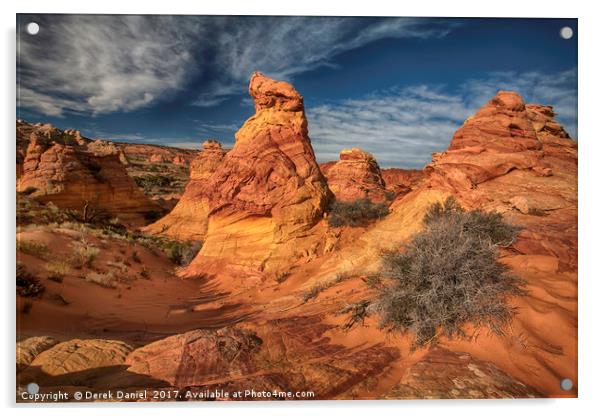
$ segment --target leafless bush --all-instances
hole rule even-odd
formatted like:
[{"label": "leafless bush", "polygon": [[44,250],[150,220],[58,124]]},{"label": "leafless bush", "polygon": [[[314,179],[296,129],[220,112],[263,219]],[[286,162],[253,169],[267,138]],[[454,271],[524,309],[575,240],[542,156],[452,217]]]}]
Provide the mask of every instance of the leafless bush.
[{"label": "leafless bush", "polygon": [[350,314],[347,320],[343,325],[343,329],[348,330],[352,329],[355,325],[359,324],[364,325],[364,322],[369,313],[368,307],[371,305],[370,301],[366,300],[361,300],[361,301],[347,305],[336,314],[339,315]]},{"label": "leafless bush", "polygon": [[41,296],[45,289],[44,285],[40,283],[38,278],[31,273],[21,262],[17,262],[16,269],[16,284],[17,294],[23,297],[36,297]]},{"label": "leafless bush", "polygon": [[99,285],[106,288],[117,288],[117,280],[112,272],[104,273],[90,272],[85,275],[85,280]]},{"label": "leafless bush", "polygon": [[509,274],[508,267],[497,261],[497,246],[511,244],[519,229],[506,223],[500,215],[474,211],[466,212],[452,199],[442,204],[437,204],[430,209],[425,218],[425,229],[416,235],[404,249],[384,253],[380,274],[387,281],[379,291],[379,298],[376,307],[381,316],[381,325],[391,330],[409,331],[415,335],[414,347],[436,343],[439,336],[464,336],[463,325],[469,323],[479,326],[488,326],[495,334],[502,334],[504,325],[512,318],[513,310],[507,306],[506,299],[511,295],[520,295],[525,293],[520,287],[523,281]]},{"label": "leafless bush", "polygon": [[363,226],[374,220],[379,219],[385,216],[389,213],[388,207],[384,204],[378,204],[372,203],[368,198],[348,202],[342,201],[335,201],[330,208],[330,214],[328,218],[329,224],[333,227],[338,227],[347,226],[356,227]]},{"label": "leafless bush", "polygon": [[319,282],[306,291],[302,292],[301,297],[304,303],[310,300],[315,298],[322,292],[354,276],[347,273],[339,273],[332,278],[325,280]]}]

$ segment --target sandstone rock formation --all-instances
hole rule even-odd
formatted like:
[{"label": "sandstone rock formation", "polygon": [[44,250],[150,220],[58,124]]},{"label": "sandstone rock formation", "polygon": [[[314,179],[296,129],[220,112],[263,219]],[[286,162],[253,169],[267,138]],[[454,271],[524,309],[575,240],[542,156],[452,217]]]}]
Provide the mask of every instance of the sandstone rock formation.
[{"label": "sandstone rock formation", "polygon": [[20,371],[28,367],[35,358],[42,352],[56,345],[60,341],[48,336],[40,336],[38,337],[31,337],[17,343],[16,350],[16,355],[17,371]]},{"label": "sandstone rock formation", "polygon": [[467,190],[475,187],[479,184],[505,174],[515,169],[530,169],[542,176],[550,175],[551,171],[542,159],[544,154],[542,144],[538,138],[522,98],[517,93],[501,91],[474,115],[466,120],[463,125],[454,135],[447,151],[433,155],[433,163],[427,166],[426,171],[431,177],[431,182],[446,186],[450,189]]},{"label": "sandstone rock formation", "polygon": [[174,238],[188,240],[203,240],[207,232],[208,218],[210,208],[207,199],[197,197],[197,192],[217,169],[222,162],[226,153],[219,142],[211,139],[203,143],[201,152],[190,163],[190,179],[182,196],[171,212],[161,219],[145,228],[147,232],[166,235]]},{"label": "sandstone rock formation", "polygon": [[376,203],[382,203],[386,201],[386,194],[385,183],[382,177],[381,170],[377,162],[371,154],[358,148],[353,148],[350,150],[344,150],[340,152],[340,159],[334,164],[326,168],[323,172],[327,179],[329,187],[334,194],[337,200],[346,201],[352,201],[367,198]]},{"label": "sandstone rock formation", "polygon": [[[126,343],[120,341],[96,339],[86,340],[74,339],[60,343],[38,354],[31,363],[29,369],[24,373],[31,372],[40,371],[47,375],[54,376],[83,371],[95,368],[121,365],[125,362],[126,356],[134,349]],[[27,377],[26,373],[23,377]]]},{"label": "sandstone rock formation", "polygon": [[128,356],[126,363],[129,367],[128,371],[139,374],[151,375],[152,377],[166,381],[171,385],[181,388],[201,384],[208,381],[253,372],[256,368],[253,357],[261,345],[261,340],[250,331],[228,328],[216,330],[197,330],[174,336],[149,344],[136,350]]},{"label": "sandstone rock formation", "polygon": [[457,353],[441,348],[434,348],[408,369],[398,384],[382,398],[391,399],[473,399],[496,398],[532,398],[541,397],[540,393],[508,375],[491,363],[476,360],[466,353]]},{"label": "sandstone rock formation", "polygon": [[157,210],[158,206],[144,195],[129,176],[119,157],[119,151],[113,143],[84,140],[79,133],[68,132],[62,133],[57,129],[50,129],[45,127],[40,130],[34,130],[30,135],[21,175],[17,185],[17,191],[34,190],[31,196],[44,203],[52,202],[58,207],[82,211],[86,209],[88,213],[102,211],[118,217],[123,221],[139,225],[145,223],[145,216]]},{"label": "sandstone rock formation", "polygon": [[[202,230],[207,225],[203,248],[186,272],[187,275],[214,273],[229,265],[260,271],[277,268],[278,263],[289,263],[302,255],[303,248],[298,244],[320,220],[331,195],[324,178],[316,162],[309,138],[302,97],[290,84],[273,80],[255,72],[249,83],[249,92],[255,103],[256,112],[237,133],[234,147],[226,154],[213,172],[208,175],[203,170],[199,171],[200,179],[190,183],[186,191],[186,203],[190,208],[181,207],[182,211],[194,211],[197,217],[193,226],[194,230]],[[162,222],[149,227],[152,232],[167,224],[166,233],[171,225]],[[199,214],[206,211],[206,218]]]},{"label": "sandstone rock formation", "polygon": [[249,83],[249,92],[255,103],[256,114],[248,119],[237,133],[234,147],[226,156],[215,172],[197,190],[198,197],[207,201],[209,208],[208,229],[203,248],[189,268],[188,274],[221,269],[225,263],[258,270],[273,271],[284,263],[289,263],[303,255],[302,239],[320,220],[331,197],[326,181],[317,165],[308,134],[302,96],[288,83],[270,79],[259,73],[254,73]]},{"label": "sandstone rock formation", "polygon": [[385,183],[386,189],[391,192],[394,192],[396,197],[406,194],[418,186],[425,176],[424,172],[420,170],[409,169],[391,168],[381,169],[382,177]]}]

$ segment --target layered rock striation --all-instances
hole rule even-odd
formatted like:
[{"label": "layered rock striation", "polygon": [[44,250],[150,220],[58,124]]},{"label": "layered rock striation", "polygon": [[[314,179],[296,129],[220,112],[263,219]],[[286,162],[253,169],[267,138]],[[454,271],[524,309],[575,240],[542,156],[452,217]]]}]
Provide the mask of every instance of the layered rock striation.
[{"label": "layered rock striation", "polygon": [[199,196],[198,191],[217,169],[222,162],[226,153],[219,142],[214,139],[203,142],[202,149],[190,163],[190,179],[181,198],[171,212],[156,222],[146,227],[145,231],[155,234],[160,234],[183,240],[202,240],[206,237],[210,208],[208,199]]},{"label": "layered rock striation", "polygon": [[324,173],[327,178],[328,185],[338,200],[343,201],[353,201],[359,199],[369,199],[373,202],[378,203],[386,202],[386,190],[380,167],[374,157],[369,153],[358,148],[353,148],[350,150],[344,150],[340,152],[340,159],[335,164],[328,166]]},{"label": "layered rock striation", "polygon": [[30,131],[20,176],[17,183],[17,191],[25,191],[41,203],[51,202],[61,208],[82,211],[89,213],[102,211],[118,217],[122,220],[137,225],[142,225],[145,221],[145,217],[156,211],[159,207],[144,195],[129,176],[121,161],[119,149],[111,143],[99,141],[92,141],[81,137],[79,132],[60,130],[43,125]]},{"label": "layered rock striation", "polygon": [[[186,275],[215,274],[227,265],[244,269],[262,271],[274,270],[284,263],[289,264],[305,251],[302,240],[311,234],[311,229],[322,219],[326,207],[332,196],[316,161],[309,137],[302,96],[289,83],[273,80],[257,72],[252,75],[249,86],[249,92],[255,103],[255,114],[247,120],[236,134],[234,147],[223,158],[221,162],[199,162],[200,169],[192,169],[194,173],[183,197],[181,210],[195,210],[195,219],[192,228],[201,231],[207,226],[202,250],[186,271]],[[163,223],[167,233],[172,225]],[[203,153],[217,151],[208,147]],[[157,230],[154,224],[150,229]]]}]

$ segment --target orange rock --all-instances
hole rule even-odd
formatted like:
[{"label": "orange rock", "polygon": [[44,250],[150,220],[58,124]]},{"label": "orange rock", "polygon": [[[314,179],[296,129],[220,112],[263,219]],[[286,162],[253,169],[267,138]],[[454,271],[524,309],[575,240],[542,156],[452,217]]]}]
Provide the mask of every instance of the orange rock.
[{"label": "orange rock", "polygon": [[250,373],[256,369],[255,356],[263,341],[250,331],[230,328],[215,330],[197,330],[169,337],[149,344],[132,352],[124,363],[129,366],[128,371],[138,374],[148,375],[160,380],[167,381],[170,385],[178,387],[185,387],[202,384],[215,379]]},{"label": "orange rock", "polygon": [[425,177],[424,171],[420,170],[393,168],[389,168],[385,169],[381,169],[382,176],[386,186],[387,190],[394,192],[396,197],[407,193],[418,186],[418,185]]},{"label": "orange rock", "polygon": [[270,271],[293,261],[304,254],[303,239],[322,218],[326,206],[332,196],[317,164],[308,134],[302,96],[288,83],[275,81],[257,72],[250,77],[249,92],[255,103],[256,113],[248,119],[237,133],[234,147],[226,155],[215,171],[205,180],[198,183],[191,191],[195,202],[208,207],[207,233],[202,250],[186,271],[184,275],[209,274],[224,270],[224,264],[251,270]]},{"label": "orange rock", "polygon": [[203,149],[190,164],[190,179],[182,196],[171,212],[156,222],[146,227],[145,231],[155,234],[163,234],[174,238],[188,240],[203,240],[207,232],[208,218],[210,208],[207,200],[199,197],[198,191],[217,169],[222,162],[226,153],[222,148],[221,144],[215,140],[208,140],[202,144]]},{"label": "orange rock", "polygon": [[87,206],[88,213],[94,211],[104,211],[134,225],[142,225],[145,221],[145,216],[160,208],[142,193],[129,176],[119,158],[119,151],[114,144],[107,142],[84,140],[79,134],[71,133],[62,135],[44,125],[41,131],[36,130],[31,133],[27,150],[23,163],[22,173],[17,184],[17,190],[22,191],[32,187],[36,189],[32,196],[42,203],[52,202],[59,207],[81,211]]},{"label": "orange rock", "polygon": [[434,155],[432,163],[426,167],[426,171],[430,176],[430,180],[435,186],[446,187],[451,190],[467,190],[493,178],[506,174],[515,169],[525,170],[530,169],[542,176],[549,176],[552,172],[543,160],[544,148],[535,129],[528,111],[521,97],[513,92],[501,91],[473,116],[468,118],[463,125],[454,135],[447,151]]},{"label": "orange rock", "polygon": [[381,203],[386,201],[386,194],[385,183],[382,177],[380,168],[377,162],[371,154],[358,148],[340,151],[340,160],[333,165],[328,167],[326,175],[329,187],[339,201],[352,201],[367,198],[376,203]]}]

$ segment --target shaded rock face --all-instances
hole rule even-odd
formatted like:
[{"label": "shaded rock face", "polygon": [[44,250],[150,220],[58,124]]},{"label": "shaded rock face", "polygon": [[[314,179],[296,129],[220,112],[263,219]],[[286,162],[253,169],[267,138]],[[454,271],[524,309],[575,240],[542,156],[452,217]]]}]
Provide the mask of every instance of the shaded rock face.
[{"label": "shaded rock face", "polygon": [[203,240],[207,232],[208,220],[210,207],[207,200],[198,197],[197,191],[217,169],[222,162],[226,153],[219,142],[215,140],[208,140],[203,143],[202,150],[190,163],[190,179],[181,198],[171,212],[156,222],[146,227],[145,231],[156,234],[163,234],[174,238],[188,240]]},{"label": "shaded rock face", "polygon": [[[113,144],[108,142],[84,140],[80,135],[69,131],[62,134],[56,133],[57,129],[43,129],[41,133],[37,130],[31,133],[25,157],[23,161],[22,173],[17,184],[17,191],[23,191],[29,188],[36,188],[31,195],[42,203],[51,202],[61,208],[81,210],[88,206],[89,210],[102,211],[117,216],[123,221],[138,225],[143,224],[145,216],[157,210],[158,206],[144,195],[128,175],[124,166],[121,162],[119,149]],[[52,132],[47,136],[46,131]]]},{"label": "shaded rock face", "polygon": [[[249,92],[255,103],[256,112],[236,134],[235,145],[212,170],[194,169],[202,179],[190,183],[186,190],[186,204],[195,206],[196,219],[192,227],[196,230],[206,229],[203,248],[184,274],[191,275],[200,273],[209,275],[227,265],[262,271],[275,269],[280,264],[293,262],[303,249],[299,243],[320,220],[332,195],[316,162],[309,138],[302,97],[290,84],[273,80],[259,73],[254,73],[249,83]],[[207,155],[217,151],[209,147],[201,153]],[[163,231],[169,233],[169,223]],[[157,231],[154,224],[151,229]]]},{"label": "shaded rock face", "polygon": [[542,396],[534,389],[529,387],[500,370],[494,364],[476,359],[465,353],[457,353],[441,348],[434,348],[416,363],[410,367],[396,386],[382,398],[391,399],[473,399],[496,398],[534,398]]},{"label": "shaded rock face", "polygon": [[463,125],[454,135],[447,151],[433,155],[433,162],[425,168],[433,183],[446,186],[450,189],[463,190],[471,189],[481,183],[505,174],[515,169],[529,169],[544,177],[552,174],[549,167],[542,159],[544,155],[543,144],[540,140],[528,111],[522,99],[517,93],[501,91],[473,116],[467,119]]},{"label": "shaded rock face", "polygon": [[337,200],[346,201],[352,201],[366,198],[376,203],[381,203],[386,201],[386,194],[385,183],[382,177],[381,170],[377,162],[371,154],[358,148],[352,148],[354,149],[341,151],[339,161],[331,166],[328,166],[324,173],[327,179],[329,187],[334,194]]}]

